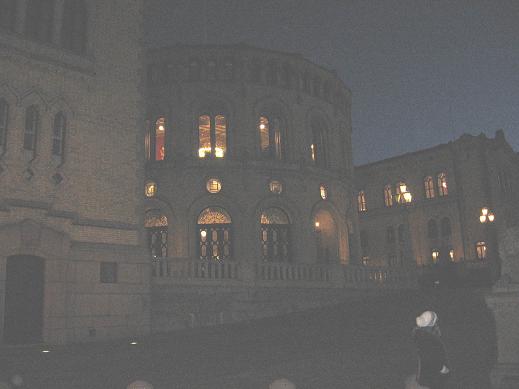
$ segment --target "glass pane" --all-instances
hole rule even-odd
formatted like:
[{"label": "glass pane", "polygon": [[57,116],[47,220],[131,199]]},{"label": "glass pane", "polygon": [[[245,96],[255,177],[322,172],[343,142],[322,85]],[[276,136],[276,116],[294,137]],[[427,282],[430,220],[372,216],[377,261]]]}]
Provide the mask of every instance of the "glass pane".
[{"label": "glass pane", "polygon": [[231,224],[231,218],[229,214],[224,209],[215,207],[211,207],[203,210],[200,214],[198,220],[198,224]]},{"label": "glass pane", "polygon": [[217,115],[215,119],[215,135],[216,139],[215,150],[215,157],[219,158],[223,158],[225,156],[227,143],[226,132],[226,120],[225,116]]},{"label": "glass pane", "polygon": [[281,133],[282,131],[281,127],[281,123],[279,119],[275,119],[274,118],[272,128],[273,126],[274,141],[274,145],[273,143],[275,158],[281,161],[282,157],[282,137]]},{"label": "glass pane", "polygon": [[165,156],[165,134],[166,130],[165,125],[165,119],[161,117],[156,121],[155,126],[155,160],[159,161],[164,160]]},{"label": "glass pane", "polygon": [[260,143],[260,148],[262,153],[267,153],[269,149],[269,122],[267,118],[261,115],[259,123]]},{"label": "glass pane", "polygon": [[198,152],[200,158],[204,158],[211,153],[211,148],[210,125],[210,118],[207,114],[199,117],[199,148]]}]

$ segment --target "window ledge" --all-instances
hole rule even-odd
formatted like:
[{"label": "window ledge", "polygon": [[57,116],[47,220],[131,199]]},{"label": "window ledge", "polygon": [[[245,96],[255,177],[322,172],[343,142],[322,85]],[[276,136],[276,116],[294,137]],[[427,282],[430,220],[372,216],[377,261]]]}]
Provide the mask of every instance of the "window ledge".
[{"label": "window ledge", "polygon": [[41,43],[28,40],[17,34],[10,34],[0,33],[0,50],[6,53],[17,55],[21,55],[29,59],[47,63],[91,75],[95,75],[94,66],[94,62],[92,59],[69,52],[51,44]]}]

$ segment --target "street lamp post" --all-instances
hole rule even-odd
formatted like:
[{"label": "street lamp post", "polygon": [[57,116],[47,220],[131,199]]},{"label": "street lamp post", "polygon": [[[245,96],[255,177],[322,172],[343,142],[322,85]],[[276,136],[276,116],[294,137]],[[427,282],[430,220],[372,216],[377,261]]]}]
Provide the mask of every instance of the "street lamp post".
[{"label": "street lamp post", "polygon": [[487,207],[483,207],[480,212],[479,219],[480,223],[485,226],[486,237],[487,236],[489,240],[489,247],[488,249],[491,262],[491,268],[494,268],[495,272],[492,276],[492,281],[499,279],[501,271],[501,266],[498,252],[497,247],[497,240],[493,224],[495,220],[495,215],[492,210]]}]

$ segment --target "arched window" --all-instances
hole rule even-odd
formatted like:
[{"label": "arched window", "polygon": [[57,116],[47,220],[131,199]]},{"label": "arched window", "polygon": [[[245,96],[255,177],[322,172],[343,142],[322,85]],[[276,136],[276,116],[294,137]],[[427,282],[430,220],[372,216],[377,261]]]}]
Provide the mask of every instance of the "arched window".
[{"label": "arched window", "polygon": [[207,63],[207,79],[213,81],[217,79],[217,64],[215,60],[209,60]]},{"label": "arched window", "polygon": [[320,120],[316,118],[313,118],[311,123],[312,137],[312,143],[310,147],[311,151],[311,158],[314,164],[319,167],[326,167],[327,165],[326,152],[325,139],[323,127],[324,127],[324,123]]},{"label": "arched window", "polygon": [[166,149],[165,151],[166,130],[167,132],[165,118],[160,116],[155,122],[150,130],[149,134],[146,140],[146,155],[148,160],[161,161],[165,159]]},{"label": "arched window", "polygon": [[200,158],[212,157],[213,158],[221,158],[225,157],[227,149],[227,121],[225,115],[217,115],[213,116],[207,115],[201,115],[199,118],[199,141],[198,154]]},{"label": "arched window", "polygon": [[452,232],[450,219],[446,217],[444,217],[441,221],[440,225],[441,227],[441,233],[442,237],[447,238],[451,236]]},{"label": "arched window", "polygon": [[437,177],[438,190],[439,196],[447,196],[448,194],[448,184],[447,177],[446,173],[439,173]]},{"label": "arched window", "polygon": [[249,71],[249,78],[250,82],[258,84],[261,83],[262,79],[262,66],[258,59],[254,58],[250,64]]},{"label": "arched window", "polygon": [[234,62],[232,58],[226,58],[224,64],[223,75],[225,80],[230,81],[234,80]]},{"label": "arched window", "polygon": [[289,261],[289,252],[290,248],[289,235],[289,219],[285,212],[278,208],[269,208],[262,213],[260,218],[261,228],[261,233],[260,237],[262,250],[262,256],[265,261]]},{"label": "arched window", "polygon": [[476,254],[478,259],[485,259],[487,256],[487,247],[486,242],[482,241],[480,241],[476,243]]},{"label": "arched window", "polygon": [[428,176],[424,178],[424,185],[425,195],[427,199],[431,199],[435,197],[435,191],[433,178],[430,176]]},{"label": "arched window", "polygon": [[391,245],[395,243],[395,232],[393,227],[392,226],[388,226],[386,230],[386,243]]},{"label": "arched window", "polygon": [[287,88],[287,89],[291,87],[291,78],[292,70],[291,66],[287,63],[284,63],[280,70],[280,82],[282,87]]},{"label": "arched window", "polygon": [[148,247],[153,258],[160,258],[167,257],[168,224],[168,218],[159,210],[151,210],[146,213],[144,223],[148,238]]},{"label": "arched window", "polygon": [[396,198],[398,203],[401,204],[411,203],[412,201],[412,195],[410,191],[408,189],[407,184],[403,181],[401,181],[397,183],[396,188]]},{"label": "arched window", "polygon": [[284,156],[283,144],[284,136],[284,131],[282,122],[277,116],[270,119],[266,116],[260,116],[258,127],[260,138],[260,148],[261,154],[264,158],[282,160]]},{"label": "arched window", "polygon": [[392,207],[393,205],[393,199],[392,186],[388,184],[384,188],[384,196],[385,206],[388,207]]},{"label": "arched window", "polygon": [[56,114],[54,118],[53,128],[52,143],[52,155],[60,158],[60,162],[63,158],[66,127],[66,116],[61,112]]},{"label": "arched window", "polygon": [[9,106],[8,104],[4,99],[0,99],[0,153],[2,153],[6,148],[7,127],[8,125]]},{"label": "arched window", "polygon": [[428,222],[428,238],[431,239],[437,239],[438,237],[438,227],[436,222],[434,219],[430,219]]},{"label": "arched window", "polygon": [[197,240],[199,244],[199,258],[205,260],[214,260],[218,261],[230,259],[232,255],[232,244],[231,233],[232,221],[230,215],[223,208],[215,207],[210,207],[203,210],[200,214],[197,221]]},{"label": "arched window", "polygon": [[359,212],[363,212],[367,211],[367,208],[366,195],[364,191],[360,191],[358,194],[358,210]]},{"label": "arched window", "polygon": [[25,31],[28,38],[37,41],[46,43],[51,42],[53,29],[54,7],[54,0],[28,0],[26,7]]},{"label": "arched window", "polygon": [[277,85],[278,81],[278,76],[277,67],[275,63],[271,63],[267,65],[266,76],[266,81],[267,85],[273,86]]},{"label": "arched window", "polygon": [[24,135],[23,148],[34,153],[36,149],[37,137],[39,129],[40,121],[39,116],[39,112],[37,106],[31,105],[26,109],[25,122],[25,128]]},{"label": "arched window", "polygon": [[191,59],[189,63],[189,72],[188,77],[189,81],[199,81],[201,78],[201,66],[199,61],[195,59]]},{"label": "arched window", "polygon": [[66,0],[64,4],[63,13],[63,18],[61,36],[62,46],[66,49],[78,54],[82,54],[86,52],[87,32],[87,22],[88,14],[86,5],[84,0]]},{"label": "arched window", "polygon": [[16,14],[16,8],[17,0],[0,0],[0,30],[8,31],[12,32],[15,30]]}]

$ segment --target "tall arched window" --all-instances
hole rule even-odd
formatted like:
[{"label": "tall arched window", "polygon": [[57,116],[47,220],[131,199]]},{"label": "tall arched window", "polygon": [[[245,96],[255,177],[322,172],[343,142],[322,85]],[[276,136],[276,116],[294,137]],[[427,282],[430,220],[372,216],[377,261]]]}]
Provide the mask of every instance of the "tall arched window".
[{"label": "tall arched window", "polygon": [[0,155],[6,148],[7,127],[8,125],[9,106],[8,104],[4,99],[0,99]]},{"label": "tall arched window", "polygon": [[431,239],[437,239],[438,237],[438,227],[436,222],[434,219],[430,219],[428,222],[428,238]]},{"label": "tall arched window", "polygon": [[215,261],[230,259],[232,255],[232,238],[231,233],[232,221],[230,216],[224,208],[214,207],[210,207],[203,210],[200,214],[197,221],[197,240],[199,244],[199,258],[205,260],[217,260]]},{"label": "tall arched window", "polygon": [[447,196],[448,194],[448,187],[447,174],[442,172],[443,173],[438,174],[437,178],[438,190],[439,196]]},{"label": "tall arched window", "polygon": [[384,198],[385,206],[388,207],[392,207],[393,205],[393,199],[392,186],[389,184],[384,187]]},{"label": "tall arched window", "polygon": [[56,114],[54,118],[53,128],[52,143],[52,155],[59,157],[61,161],[64,153],[64,147],[66,128],[66,116],[61,112]]},{"label": "tall arched window", "polygon": [[66,0],[64,4],[63,13],[63,18],[61,36],[62,46],[66,49],[78,54],[82,54],[86,51],[87,31],[87,8],[84,0]]},{"label": "tall arched window", "polygon": [[288,217],[285,212],[278,208],[269,208],[262,213],[260,218],[261,228],[261,235],[260,235],[262,251],[262,256],[265,261],[289,261],[290,240],[289,221]]},{"label": "tall arched window", "polygon": [[366,195],[364,191],[359,191],[358,196],[358,210],[359,212],[363,212],[367,211],[367,208]]},{"label": "tall arched window", "polygon": [[451,236],[452,232],[451,223],[449,218],[448,217],[444,217],[441,221],[440,225],[441,229],[441,233],[442,237],[447,238]]},{"label": "tall arched window", "polygon": [[36,149],[38,131],[39,131],[40,120],[39,117],[39,112],[37,106],[31,105],[26,109],[25,122],[25,127],[23,144],[23,148],[34,153]]},{"label": "tall arched window", "polygon": [[12,32],[15,30],[16,14],[16,8],[17,0],[0,0],[0,30],[8,31]]},{"label": "tall arched window", "polygon": [[412,201],[412,195],[408,188],[406,183],[403,181],[401,181],[397,183],[396,188],[396,199],[399,204],[404,204],[411,203]]},{"label": "tall arched window", "polygon": [[261,154],[264,158],[282,160],[284,156],[283,144],[284,136],[284,131],[282,122],[277,116],[270,119],[265,116],[260,116],[258,127],[260,138],[260,148]]},{"label": "tall arched window", "polygon": [[167,257],[168,224],[168,218],[159,210],[151,210],[146,212],[144,224],[148,238],[148,247],[153,258],[160,258]]},{"label": "tall arched window", "polygon": [[148,136],[146,140],[146,155],[148,160],[159,161],[164,161],[166,153],[165,145],[167,128],[166,127],[166,122],[164,117],[159,117],[155,122],[151,128]]},{"label": "tall arched window", "polygon": [[213,158],[221,158],[225,157],[227,150],[227,121],[225,115],[217,115],[213,116],[207,115],[201,115],[199,118],[199,139],[198,154],[200,158],[212,157]]},{"label": "tall arched window", "polygon": [[324,123],[320,120],[314,117],[311,122],[312,138],[312,143],[310,147],[311,151],[311,158],[315,165],[321,167],[327,167],[326,150],[324,130]]},{"label": "tall arched window", "polygon": [[26,7],[25,31],[28,38],[41,42],[45,42],[46,43],[51,42],[52,38],[54,13],[54,0],[28,0]]},{"label": "tall arched window", "polygon": [[435,197],[435,191],[433,178],[430,176],[428,176],[424,178],[424,185],[425,195],[427,199],[431,199]]}]

